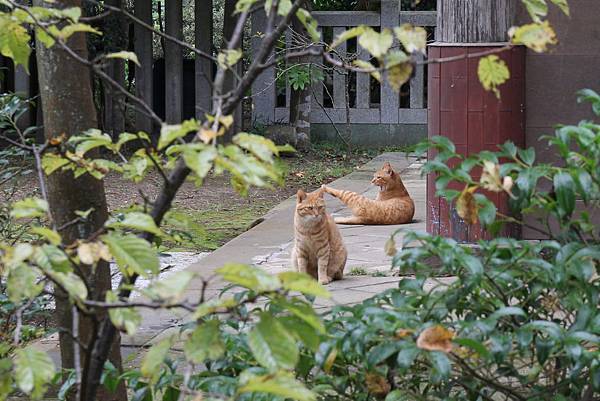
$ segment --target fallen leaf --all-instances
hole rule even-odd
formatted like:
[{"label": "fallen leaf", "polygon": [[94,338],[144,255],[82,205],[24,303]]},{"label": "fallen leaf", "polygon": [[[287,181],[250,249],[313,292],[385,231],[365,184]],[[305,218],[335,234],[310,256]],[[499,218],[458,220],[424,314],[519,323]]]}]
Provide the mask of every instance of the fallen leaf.
[{"label": "fallen leaf", "polygon": [[395,246],[395,242],[393,238],[389,238],[386,242],[384,248],[386,255],[390,256],[394,256],[397,252],[397,250]]},{"label": "fallen leaf", "polygon": [[440,325],[435,325],[423,330],[419,335],[416,342],[417,347],[429,351],[439,351],[447,353],[451,352],[453,345],[451,341],[454,336],[453,332]]},{"label": "fallen leaf", "polygon": [[374,373],[366,373],[366,382],[367,388],[369,392],[378,397],[382,397],[388,394],[391,390],[391,386],[386,379],[386,378],[381,375]]},{"label": "fallen leaf", "polygon": [[413,330],[409,329],[397,329],[394,336],[397,339],[401,339],[412,335],[414,332]]}]

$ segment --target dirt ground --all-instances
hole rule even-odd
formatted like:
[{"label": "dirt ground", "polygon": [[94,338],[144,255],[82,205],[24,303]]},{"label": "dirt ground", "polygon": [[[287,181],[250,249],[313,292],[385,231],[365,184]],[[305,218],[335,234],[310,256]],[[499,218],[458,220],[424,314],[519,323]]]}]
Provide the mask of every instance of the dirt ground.
[{"label": "dirt ground", "polygon": [[[243,198],[233,190],[229,182],[229,177],[209,175],[200,188],[190,181],[185,183],[177,194],[173,207],[174,211],[188,215],[197,226],[178,244],[165,244],[170,250],[204,251],[215,249],[247,229],[271,208],[294,194],[300,188],[310,191],[349,173],[385,149],[355,151],[348,157],[345,151],[331,146],[320,145],[315,147],[311,152],[281,159],[281,166],[286,172],[286,181],[282,187],[269,188],[251,188],[247,196]],[[150,174],[143,182],[136,184],[112,173],[105,180],[105,189],[110,211],[115,212],[136,204],[143,205],[143,198],[154,199],[161,187],[161,177],[157,174]],[[37,185],[34,173],[20,179],[18,194],[13,200],[29,195]]]}]

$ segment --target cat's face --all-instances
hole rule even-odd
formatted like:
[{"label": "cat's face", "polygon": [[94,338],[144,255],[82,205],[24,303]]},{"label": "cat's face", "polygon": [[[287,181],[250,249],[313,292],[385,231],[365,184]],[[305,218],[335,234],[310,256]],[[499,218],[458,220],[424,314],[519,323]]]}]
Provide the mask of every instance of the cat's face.
[{"label": "cat's face", "polygon": [[323,198],[323,189],[318,190],[307,194],[302,190],[297,191],[297,199],[296,210],[298,214],[303,220],[312,221],[320,221],[326,214],[325,202]]},{"label": "cat's face", "polygon": [[382,168],[374,173],[374,177],[371,182],[375,185],[382,187],[386,186],[395,179],[395,173],[391,166],[389,162],[385,162]]}]

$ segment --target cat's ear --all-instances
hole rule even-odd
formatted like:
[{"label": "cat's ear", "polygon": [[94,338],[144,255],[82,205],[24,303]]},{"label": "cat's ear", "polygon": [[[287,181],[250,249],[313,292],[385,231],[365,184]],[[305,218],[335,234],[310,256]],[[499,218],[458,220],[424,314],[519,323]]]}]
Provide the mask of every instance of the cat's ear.
[{"label": "cat's ear", "polygon": [[382,170],[391,176],[395,175],[394,174],[394,171],[390,163],[386,161],[383,166],[382,169]]},{"label": "cat's ear", "polygon": [[316,192],[320,198],[323,198],[324,196],[325,190],[324,186],[323,186],[319,188]]},{"label": "cat's ear", "polygon": [[299,203],[306,199],[306,193],[301,189],[300,188],[297,192],[297,202]]}]

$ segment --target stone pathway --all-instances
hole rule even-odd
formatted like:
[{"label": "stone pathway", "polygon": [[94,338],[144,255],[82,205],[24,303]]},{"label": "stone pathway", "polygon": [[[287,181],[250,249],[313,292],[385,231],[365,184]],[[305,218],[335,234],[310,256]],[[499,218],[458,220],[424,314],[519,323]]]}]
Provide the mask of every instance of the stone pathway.
[{"label": "stone pathway", "polygon": [[[384,243],[399,228],[425,231],[426,182],[420,175],[422,162],[413,157],[408,158],[402,153],[384,153],[350,174],[331,183],[331,187],[354,191],[375,198],[378,188],[370,184],[373,174],[385,161],[389,161],[400,174],[417,207],[413,224],[382,226],[339,225],[348,251],[348,259],[343,280],[334,282],[326,287],[332,292],[332,299],[316,299],[315,308],[325,309],[335,305],[349,305],[361,302],[389,288],[396,287],[400,278],[390,276],[391,258],[385,254]],[[292,197],[271,210],[264,218],[263,222],[187,267],[187,270],[198,273],[198,277],[193,280],[183,298],[197,299],[203,283],[202,278],[211,276],[215,270],[227,263],[253,264],[273,274],[290,269],[289,258],[293,237],[293,218],[296,199]],[[130,363],[134,363],[135,355],[140,348],[156,341],[180,327],[187,317],[186,313],[171,311],[142,310],[143,320],[140,328],[134,337],[124,336],[122,344],[124,359],[131,353]],[[337,199],[326,194],[328,212],[334,215],[346,216],[351,212]],[[209,297],[215,297],[224,286],[224,282],[211,281],[207,291]],[[43,347],[56,353],[55,360],[59,360],[56,338],[42,340]]]}]

